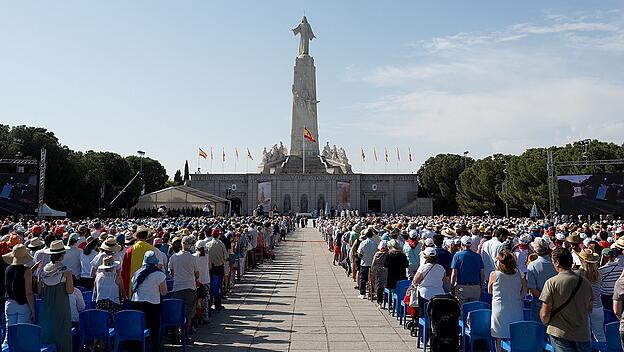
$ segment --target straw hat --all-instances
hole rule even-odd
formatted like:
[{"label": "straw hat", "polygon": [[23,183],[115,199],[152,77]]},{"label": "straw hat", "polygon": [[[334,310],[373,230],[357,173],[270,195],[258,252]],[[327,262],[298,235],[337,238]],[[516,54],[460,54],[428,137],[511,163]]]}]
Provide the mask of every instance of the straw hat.
[{"label": "straw hat", "polygon": [[624,249],[624,237],[621,237],[616,240],[614,245],[615,247],[620,249]]},{"label": "straw hat", "polygon": [[586,248],[581,250],[578,254],[580,258],[584,261],[588,263],[597,263],[600,257],[598,253],[594,253],[591,249]]},{"label": "straw hat", "polygon": [[582,240],[580,234],[577,232],[573,232],[575,233],[570,233],[565,239],[565,241],[574,244],[578,244],[582,243]]},{"label": "straw hat", "polygon": [[533,249],[533,250],[539,254],[543,254],[547,253],[549,249],[549,245],[545,242],[543,238],[538,237],[533,240],[530,245]]},{"label": "straw hat", "polygon": [[450,228],[444,228],[441,232],[442,235],[449,238],[455,237],[456,235],[455,231]]},{"label": "straw hat", "polygon": [[393,239],[389,241],[388,244],[389,249],[393,250],[397,250],[402,251],[402,247],[398,240]]},{"label": "straw hat", "polygon": [[62,240],[56,240],[51,243],[50,247],[45,249],[44,252],[46,254],[51,254],[49,255],[56,254],[65,253],[66,251],[70,249],[71,248],[64,245]]},{"label": "straw hat", "polygon": [[34,237],[30,242],[27,247],[31,249],[36,248],[43,246],[44,246],[44,242],[38,237]]},{"label": "straw hat", "polygon": [[119,261],[115,261],[113,256],[107,256],[103,259],[103,263],[99,266],[98,265],[98,270],[103,270],[117,267],[120,263]]},{"label": "straw hat", "polygon": [[23,265],[28,263],[32,261],[33,257],[25,246],[21,244],[17,244],[17,245],[13,247],[12,252],[2,256],[4,261],[8,264],[13,265]]},{"label": "straw hat", "polygon": [[18,234],[12,234],[11,236],[10,234],[9,240],[6,242],[9,247],[13,247],[19,244],[21,244],[21,242],[20,238]]},{"label": "straw hat", "polygon": [[105,251],[116,253],[120,251],[121,249],[120,245],[119,245],[114,237],[110,236],[101,244],[100,248]]}]

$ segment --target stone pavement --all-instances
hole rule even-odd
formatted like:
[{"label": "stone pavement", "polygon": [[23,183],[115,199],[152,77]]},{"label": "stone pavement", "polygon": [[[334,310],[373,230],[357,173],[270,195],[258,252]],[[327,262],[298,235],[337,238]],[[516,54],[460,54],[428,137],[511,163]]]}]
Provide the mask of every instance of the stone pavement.
[{"label": "stone pavement", "polygon": [[[211,324],[199,328],[197,333],[193,335],[194,344],[188,350],[237,351],[381,351],[391,348],[396,351],[416,351],[415,338],[410,337],[408,330],[403,329],[395,318],[388,317],[387,313],[378,309],[375,303],[357,298],[358,294],[351,279],[346,277],[341,267],[332,265],[332,258],[316,229],[308,227],[291,233],[276,252],[278,258],[273,262],[267,262],[254,271],[246,273],[242,282],[237,285],[224,303],[226,310],[212,317]],[[165,350],[180,351],[179,347],[168,346]]]}]

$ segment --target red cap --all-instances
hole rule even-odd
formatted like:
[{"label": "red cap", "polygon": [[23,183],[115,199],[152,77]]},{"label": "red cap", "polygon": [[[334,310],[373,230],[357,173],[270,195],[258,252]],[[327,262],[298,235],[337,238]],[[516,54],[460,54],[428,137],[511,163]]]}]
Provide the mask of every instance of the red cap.
[{"label": "red cap", "polygon": [[64,228],[60,226],[56,226],[54,230],[54,234],[58,235],[62,235],[64,232]]},{"label": "red cap", "polygon": [[218,228],[215,228],[213,229],[211,234],[213,238],[219,237],[220,232]]},{"label": "red cap", "polygon": [[39,235],[42,233],[42,229],[41,226],[37,225],[34,225],[31,230],[33,234],[38,236]]}]

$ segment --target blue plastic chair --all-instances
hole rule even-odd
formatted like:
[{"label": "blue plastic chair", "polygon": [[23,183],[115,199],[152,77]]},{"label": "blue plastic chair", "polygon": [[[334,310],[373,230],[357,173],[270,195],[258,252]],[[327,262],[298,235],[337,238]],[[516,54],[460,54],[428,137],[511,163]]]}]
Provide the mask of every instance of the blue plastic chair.
[{"label": "blue plastic chair", "polygon": [[466,338],[470,347],[470,352],[473,352],[474,348],[474,342],[478,340],[486,340],[490,352],[495,350],[495,349],[491,335],[491,317],[492,311],[489,309],[478,309],[470,312],[468,315],[469,326],[466,326],[464,334],[465,334],[464,343],[462,349],[465,350],[465,343]]},{"label": "blue plastic chair", "polygon": [[40,309],[42,301],[42,299],[40,298],[36,298],[35,301],[35,323],[37,323],[38,324]]},{"label": "blue plastic chair", "polygon": [[141,351],[145,352],[150,332],[146,327],[144,313],[136,310],[125,310],[114,314],[113,317],[113,324],[114,330],[112,335],[114,336],[114,352],[120,351],[119,350],[120,343],[126,341],[137,341],[141,343]]},{"label": "blue plastic chair", "polygon": [[388,314],[391,314],[392,305],[391,303],[391,299],[394,293],[394,289],[388,288],[384,288],[383,299],[383,304],[385,305],[387,301],[387,308]]},{"label": "blue plastic chair", "polygon": [[82,291],[83,298],[85,302],[86,308],[87,309],[94,309],[95,307],[95,302],[93,302],[93,291]]},{"label": "blue plastic chair", "polygon": [[410,285],[411,281],[407,279],[405,280],[397,281],[395,289],[392,295],[393,309],[393,316],[395,316],[399,319],[401,307],[400,303],[403,299]]},{"label": "blue plastic chair", "polygon": [[488,304],[491,305],[492,301],[492,295],[487,292],[488,291],[483,291],[481,295],[480,301]]},{"label": "blue plastic chair", "polygon": [[14,352],[56,352],[57,348],[55,344],[48,344],[42,345],[40,341],[41,329],[39,326],[32,324],[19,323],[8,327],[8,335],[7,337],[8,347],[5,351]]},{"label": "blue plastic chair", "polygon": [[621,352],[623,351],[621,343],[619,329],[620,321],[608,323],[605,327],[606,342],[598,342],[592,341],[592,348],[601,352]]},{"label": "blue plastic chair", "polygon": [[167,279],[166,282],[168,292],[171,292],[173,289],[174,284],[173,280],[169,279]]},{"label": "blue plastic chair", "polygon": [[604,313],[604,321],[603,325],[606,327],[607,324],[614,322],[619,321],[617,317],[613,311],[605,309],[603,309]]},{"label": "blue plastic chair", "polygon": [[418,348],[420,348],[421,341],[423,345],[423,352],[426,352],[427,348],[428,333],[428,329],[430,325],[430,319],[427,313],[428,301],[423,306],[423,316],[418,319],[417,345]]},{"label": "blue plastic chair", "polygon": [[482,309],[491,309],[491,306],[487,303],[479,301],[474,301],[472,302],[464,303],[462,307],[461,319],[459,321],[459,325],[461,329],[462,343],[462,351],[465,352],[465,345],[463,342],[465,338],[465,330],[466,326],[465,322],[469,313],[475,310]]},{"label": "blue plastic chair", "polygon": [[80,341],[79,347],[81,347],[88,343],[93,344],[97,339],[105,343],[105,350],[107,350],[110,345],[110,337],[114,330],[109,327],[110,314],[104,310],[88,309],[79,313]]},{"label": "blue plastic chair", "polygon": [[510,339],[501,341],[501,350],[512,352],[539,352],[543,351],[545,343],[545,326],[539,323],[531,321],[521,321],[521,322],[510,323]]},{"label": "blue plastic chair", "polygon": [[182,333],[182,341],[183,351],[185,351],[187,340],[186,322],[185,313],[185,305],[183,300],[177,299],[166,299],[161,301],[160,309],[161,315],[160,335],[161,339],[165,334],[166,329],[172,327],[180,328]]}]

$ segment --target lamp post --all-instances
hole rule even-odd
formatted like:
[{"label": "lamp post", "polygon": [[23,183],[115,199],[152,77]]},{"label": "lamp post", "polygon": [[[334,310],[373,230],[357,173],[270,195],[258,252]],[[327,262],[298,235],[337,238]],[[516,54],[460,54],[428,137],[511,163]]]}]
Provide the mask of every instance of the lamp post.
[{"label": "lamp post", "polygon": [[[501,192],[507,196],[508,188],[508,172],[506,168],[503,171],[505,177],[503,182]],[[507,197],[506,196],[504,201],[505,205],[505,217],[508,218],[509,218],[509,211],[507,199],[506,200]]]},{"label": "lamp post", "polygon": [[468,168],[467,167],[467,156],[469,153],[469,151],[465,151],[463,154],[464,162],[464,169]]},{"label": "lamp post", "polygon": [[139,171],[141,179],[142,186],[141,195],[145,194],[145,186],[143,178],[142,164],[142,160],[145,154],[145,152],[141,150],[138,150],[137,153],[139,155],[140,159],[140,169]]}]

